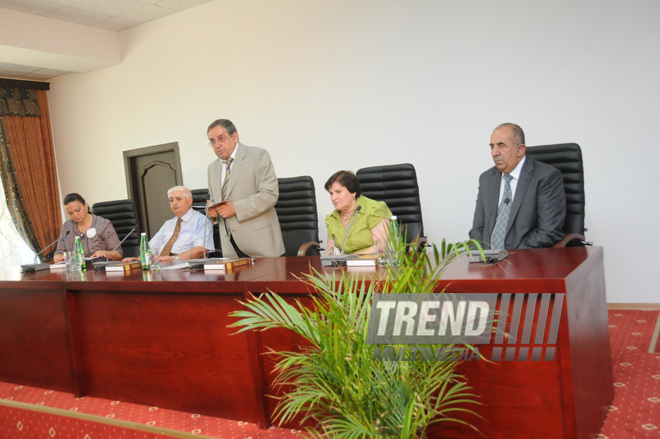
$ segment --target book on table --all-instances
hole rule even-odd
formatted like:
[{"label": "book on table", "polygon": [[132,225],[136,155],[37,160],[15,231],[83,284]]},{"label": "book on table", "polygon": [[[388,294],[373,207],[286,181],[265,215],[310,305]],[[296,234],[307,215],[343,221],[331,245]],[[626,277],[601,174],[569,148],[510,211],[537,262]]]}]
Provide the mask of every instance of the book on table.
[{"label": "book on table", "polygon": [[367,254],[363,255],[353,254],[342,254],[338,255],[325,255],[321,256],[322,266],[339,267],[346,266],[361,267],[375,267],[377,264],[378,255],[374,254]]},{"label": "book on table", "polygon": [[232,258],[215,260],[204,263],[204,270],[217,270],[224,271],[229,273],[238,268],[243,267],[250,267],[252,264],[252,259],[248,257],[243,258]]},{"label": "book on table", "polygon": [[132,270],[137,269],[142,269],[142,265],[141,261],[129,261],[125,262],[119,262],[115,264],[105,265],[105,272],[121,272],[128,273]]},{"label": "book on table", "polygon": [[372,254],[366,254],[364,255],[355,255],[358,257],[348,259],[347,258],[345,262],[347,267],[376,267],[377,265],[378,255]]}]

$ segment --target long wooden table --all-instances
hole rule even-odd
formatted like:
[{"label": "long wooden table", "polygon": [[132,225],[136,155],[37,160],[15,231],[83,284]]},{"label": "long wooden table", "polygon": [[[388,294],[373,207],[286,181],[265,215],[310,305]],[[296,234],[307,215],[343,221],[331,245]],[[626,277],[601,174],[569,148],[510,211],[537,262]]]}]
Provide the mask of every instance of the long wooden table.
[{"label": "long wooden table", "polygon": [[[272,393],[271,362],[262,355],[269,347],[293,349],[299,341],[284,331],[232,334],[230,312],[240,308],[238,301],[262,292],[273,291],[292,299],[308,296],[310,290],[299,278],[313,269],[326,274],[340,269],[322,267],[319,258],[259,258],[252,267],[232,274],[211,273],[200,270],[164,270],[158,273],[135,271],[128,275],[89,271],[82,277],[54,271],[7,275],[0,282],[0,380],[70,392],[78,396],[89,395],[257,423],[264,428],[270,425],[274,402],[265,395]],[[537,319],[543,302],[553,310],[557,302],[563,302],[556,341],[544,339],[540,344],[513,337],[479,348],[488,359],[496,348],[512,351],[516,361],[469,361],[460,366],[484,404],[478,410],[484,420],[467,417],[487,438],[575,438],[590,437],[599,432],[613,396],[611,364],[603,268],[603,250],[597,247],[513,251],[505,262],[488,265],[467,263],[464,258],[454,261],[447,269],[438,288],[457,293],[498,293],[498,306],[510,299],[510,314],[515,315],[514,303],[520,295],[518,311],[525,317],[528,309],[537,309],[531,316]],[[448,437],[475,437],[472,430],[453,426],[433,435]],[[553,361],[531,360],[533,348],[541,348],[543,353],[554,347]],[[369,279],[380,279],[382,272],[360,270]]]}]

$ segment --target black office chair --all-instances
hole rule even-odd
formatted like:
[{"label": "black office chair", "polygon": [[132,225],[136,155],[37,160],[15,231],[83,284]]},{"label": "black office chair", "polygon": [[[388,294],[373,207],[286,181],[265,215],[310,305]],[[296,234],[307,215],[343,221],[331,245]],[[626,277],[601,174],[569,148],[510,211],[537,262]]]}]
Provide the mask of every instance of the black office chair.
[{"label": "black office chair", "polygon": [[361,185],[363,195],[372,199],[385,202],[402,226],[402,230],[405,234],[408,244],[415,242],[425,246],[427,240],[424,234],[418,183],[414,166],[408,163],[401,164],[370,167],[359,169],[356,173]]},{"label": "black office chair", "polygon": [[136,206],[134,201],[129,199],[118,200],[94,203],[91,211],[96,215],[108,219],[112,224],[120,240],[122,240],[135,226],[135,231],[122,243],[123,257],[135,257],[140,255],[140,230]]},{"label": "black office chair", "polygon": [[314,182],[310,176],[299,176],[301,177],[278,178],[279,190],[279,198],[275,206],[282,232],[285,249],[285,256],[319,255],[320,244],[318,230],[318,218]]},{"label": "black office chair", "polygon": [[566,247],[592,245],[586,241],[584,224],[585,210],[585,197],[583,163],[581,150],[579,145],[574,143],[559,144],[535,146],[527,146],[526,155],[539,161],[550,165],[560,170],[562,174],[566,199],[566,215],[564,225],[564,238],[554,247]]},{"label": "black office chair", "polygon": [[[206,203],[210,196],[208,188],[204,188],[202,189],[192,189],[191,191],[193,200],[192,209],[193,209],[204,215],[206,214]],[[219,222],[213,225],[213,236],[215,248],[215,251],[208,256],[212,257],[221,257],[222,253],[219,232]]]},{"label": "black office chair", "polygon": [[191,190],[193,201],[192,208],[200,213],[205,214],[206,203],[210,196],[209,191],[206,187],[202,189],[193,189]]}]

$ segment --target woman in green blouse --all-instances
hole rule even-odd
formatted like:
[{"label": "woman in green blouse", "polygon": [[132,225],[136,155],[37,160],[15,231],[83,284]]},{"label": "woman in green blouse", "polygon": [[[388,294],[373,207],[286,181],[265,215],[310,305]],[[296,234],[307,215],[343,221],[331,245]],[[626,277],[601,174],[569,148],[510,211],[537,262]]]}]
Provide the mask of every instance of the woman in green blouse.
[{"label": "woman in green blouse", "polygon": [[[342,251],[347,254],[373,254],[383,250],[387,239],[390,218],[392,214],[385,202],[375,201],[361,195],[361,189],[359,181],[355,174],[349,171],[338,171],[329,178],[324,187],[329,193],[335,209],[332,213],[326,216],[326,222],[328,237],[326,254],[337,254]],[[348,231],[351,221],[353,222]]]}]

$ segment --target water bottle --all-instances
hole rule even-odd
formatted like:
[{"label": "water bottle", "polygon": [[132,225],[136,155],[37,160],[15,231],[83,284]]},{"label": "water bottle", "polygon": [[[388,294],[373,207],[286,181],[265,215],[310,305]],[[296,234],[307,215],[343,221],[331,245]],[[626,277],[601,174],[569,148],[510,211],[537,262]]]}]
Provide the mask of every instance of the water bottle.
[{"label": "water bottle", "polygon": [[79,236],[75,236],[74,241],[73,261],[73,265],[74,271],[78,272],[86,270],[86,264],[84,259],[85,257],[83,248],[81,240]]},{"label": "water bottle", "polygon": [[152,263],[152,253],[148,242],[147,237],[145,232],[141,233],[140,250],[141,262],[143,270],[150,270]]},{"label": "water bottle", "polygon": [[386,253],[386,261],[387,265],[392,266],[399,266],[400,262],[398,252],[402,242],[400,226],[396,215],[393,215],[390,219],[389,233],[387,242]]}]

